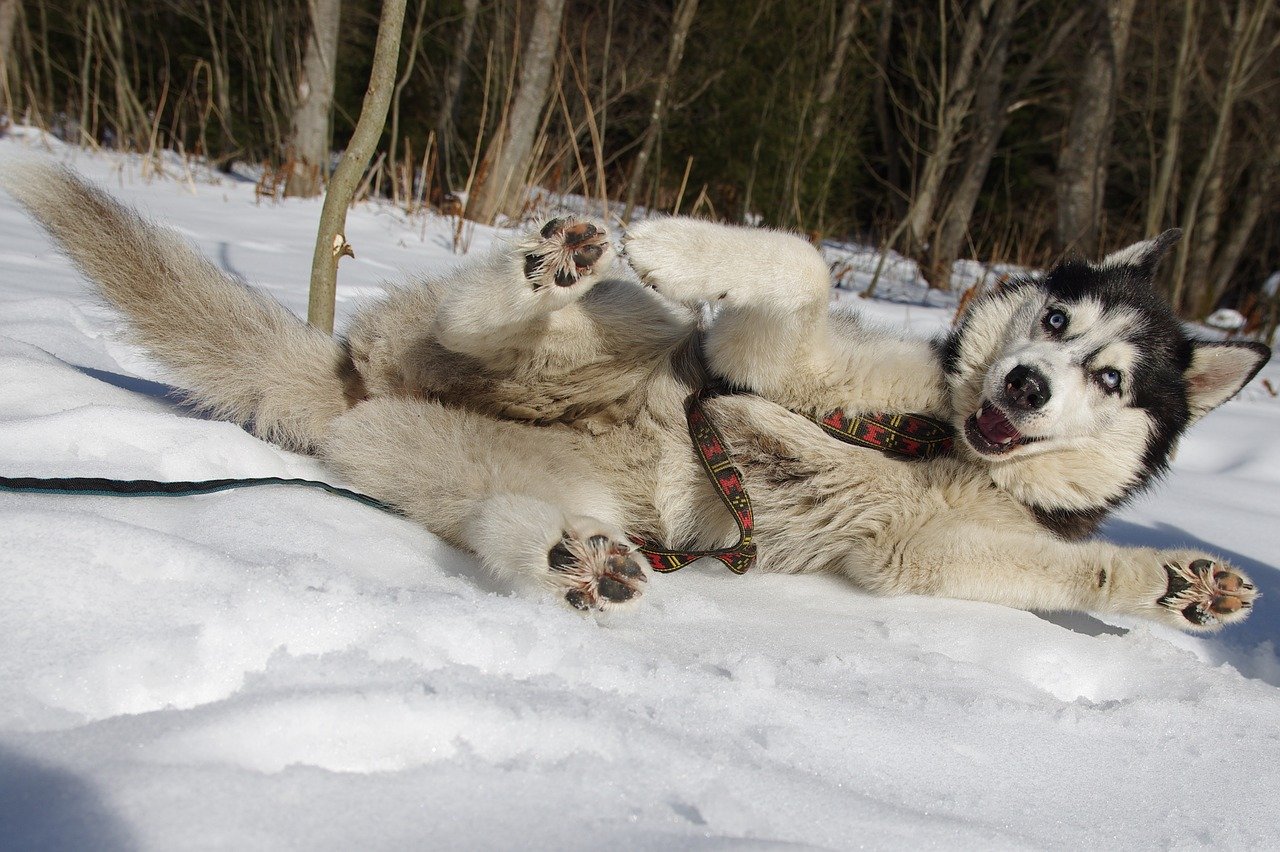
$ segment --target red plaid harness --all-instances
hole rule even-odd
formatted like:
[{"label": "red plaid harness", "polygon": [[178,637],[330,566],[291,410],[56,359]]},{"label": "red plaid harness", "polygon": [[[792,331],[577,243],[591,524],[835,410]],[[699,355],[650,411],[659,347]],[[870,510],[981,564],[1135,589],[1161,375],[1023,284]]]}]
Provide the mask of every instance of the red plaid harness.
[{"label": "red plaid harness", "polygon": [[[754,522],[751,504],[741,473],[727,451],[724,440],[703,406],[703,399],[722,393],[722,388],[711,386],[691,394],[686,402],[686,417],[691,438],[705,472],[734,519],[739,532],[739,541],[731,547],[703,551],[667,550],[638,538],[633,539],[654,570],[663,573],[673,572],[701,558],[710,557],[720,561],[736,574],[745,573],[755,561],[757,549],[753,540]],[[844,442],[908,459],[928,459],[952,451],[954,432],[947,423],[919,414],[861,413],[854,415],[836,409],[819,416],[801,414],[819,425],[828,434]]]}]

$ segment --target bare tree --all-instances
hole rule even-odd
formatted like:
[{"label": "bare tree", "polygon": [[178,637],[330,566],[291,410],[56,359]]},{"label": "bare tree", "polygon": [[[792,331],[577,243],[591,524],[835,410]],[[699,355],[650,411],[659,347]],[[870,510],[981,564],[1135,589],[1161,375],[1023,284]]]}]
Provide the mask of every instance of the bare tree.
[{"label": "bare tree", "polygon": [[1147,236],[1157,233],[1165,227],[1166,213],[1171,200],[1176,167],[1179,159],[1183,123],[1187,112],[1189,85],[1193,72],[1193,58],[1196,39],[1198,12],[1198,0],[1183,0],[1183,19],[1177,58],[1173,69],[1169,111],[1166,122],[1157,176],[1149,194],[1144,232]]},{"label": "bare tree", "polygon": [[1218,108],[1213,130],[1187,194],[1182,223],[1184,235],[1175,255],[1172,301],[1178,307],[1199,317],[1209,310],[1209,270],[1216,245],[1217,233],[1225,209],[1226,173],[1229,164],[1226,156],[1235,110],[1259,64],[1258,47],[1265,22],[1275,0],[1238,0],[1231,24],[1227,69],[1223,77],[1217,101]]},{"label": "bare tree", "polygon": [[415,22],[408,41],[408,54],[402,71],[395,85],[390,108],[389,151],[387,160],[394,187],[399,185],[398,160],[399,124],[402,93],[410,81],[420,50],[421,37],[428,0],[419,0],[415,17]]},{"label": "bare tree", "polygon": [[648,124],[641,138],[640,147],[633,164],[627,188],[623,221],[629,221],[632,215],[639,190],[663,124],[668,106],[668,91],[682,60],[687,38],[698,7],[698,0],[678,0],[673,16],[666,64],[656,83]]},{"label": "bare tree", "polygon": [[0,0],[0,112],[11,113],[13,108],[11,96],[12,77],[11,72],[16,67],[14,61],[14,32],[19,6],[19,0]]},{"label": "bare tree", "polygon": [[1136,0],[1090,0],[1093,17],[1086,52],[1077,82],[1075,100],[1058,159],[1056,243],[1061,251],[1074,250],[1091,256],[1097,252],[1103,197],[1106,185],[1117,94],[1122,81],[1124,62]]},{"label": "bare tree", "polygon": [[461,25],[454,43],[454,48],[441,100],[436,127],[436,140],[440,154],[438,162],[443,180],[447,182],[452,179],[451,156],[454,124],[466,66],[475,31],[479,5],[479,0],[463,0],[463,15]]},{"label": "bare tree", "polygon": [[323,172],[329,158],[329,121],[333,98],[341,4],[340,0],[309,0],[312,25],[304,54],[302,75],[298,83],[298,101],[293,117],[289,152],[292,165],[285,187],[285,196],[313,197],[321,193]]},{"label": "bare tree", "polygon": [[1271,151],[1266,157],[1253,165],[1244,184],[1244,191],[1238,195],[1244,200],[1231,220],[1229,230],[1221,246],[1208,279],[1207,297],[1204,302],[1206,311],[1214,307],[1226,292],[1262,215],[1266,204],[1271,203],[1280,175],[1280,135],[1271,135]]},{"label": "bare tree", "polygon": [[979,195],[1011,113],[1035,77],[1058,51],[1084,17],[1084,9],[1079,6],[1055,27],[1045,43],[1033,45],[1032,54],[1013,81],[1005,85],[1010,36],[1017,0],[998,0],[990,28],[990,49],[978,79],[970,136],[961,168],[939,222],[936,237],[931,245],[925,277],[933,286],[943,288],[949,285],[951,270],[961,251]]},{"label": "bare tree", "polygon": [[[905,219],[909,254],[919,254],[931,238],[944,178],[971,107],[974,95],[974,74],[987,25],[995,0],[978,0],[970,4],[961,29],[959,43],[954,60],[948,63],[946,55],[949,40],[945,38],[939,43],[942,54],[939,66],[940,72],[930,94],[933,100],[933,115],[928,123],[934,128]],[[939,3],[939,14],[944,17],[946,5]],[[947,29],[945,18],[940,21],[944,33]]]},{"label": "bare tree", "polygon": [[518,216],[523,206],[526,178],[530,167],[534,141],[546,101],[560,30],[565,0],[537,0],[533,23],[520,60],[520,77],[511,105],[487,149],[481,163],[479,185],[474,187],[464,213],[469,220],[491,224],[500,212],[512,217]]},{"label": "bare tree", "polygon": [[344,236],[346,215],[358,183],[368,164],[384,127],[395,82],[406,0],[383,0],[371,75],[355,130],[330,183],[322,209],[313,261],[308,306],[308,323],[331,334],[334,321],[337,263],[343,255],[354,255]]}]

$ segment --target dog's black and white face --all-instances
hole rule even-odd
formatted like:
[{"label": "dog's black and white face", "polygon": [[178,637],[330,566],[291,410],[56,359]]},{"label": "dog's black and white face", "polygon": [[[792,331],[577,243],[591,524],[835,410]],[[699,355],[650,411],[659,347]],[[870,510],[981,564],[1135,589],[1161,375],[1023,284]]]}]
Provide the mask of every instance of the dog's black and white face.
[{"label": "dog's black and white face", "polygon": [[1256,343],[1213,343],[1191,339],[1151,282],[1157,262],[1179,236],[1175,230],[1108,256],[1099,264],[1067,261],[1038,279],[1021,279],[976,302],[945,346],[944,357],[962,446],[968,454],[989,464],[996,482],[1045,515],[1099,517],[1164,470],[1179,436],[1191,422],[1234,395],[1266,362],[1271,350]]}]

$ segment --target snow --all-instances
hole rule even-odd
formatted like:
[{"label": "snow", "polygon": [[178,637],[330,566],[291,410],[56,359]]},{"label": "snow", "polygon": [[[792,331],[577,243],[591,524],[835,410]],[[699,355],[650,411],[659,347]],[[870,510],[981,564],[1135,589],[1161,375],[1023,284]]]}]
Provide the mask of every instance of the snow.
[{"label": "snow", "polygon": [[[471,559],[410,522],[310,489],[262,488],[199,497],[134,499],[0,494],[0,848],[20,849],[783,848],[1265,848],[1280,845],[1280,669],[1275,557],[1280,547],[1280,403],[1256,383],[1188,434],[1166,483],[1108,524],[1105,535],[1122,543],[1205,546],[1248,570],[1267,594],[1248,623],[1206,639],[1121,620],[1037,614],[950,599],[868,597],[835,578],[755,575],[698,567],[656,578],[643,608],[605,618],[582,617],[552,600],[512,596]],[[163,371],[119,338],[120,325],[7,197],[0,200],[0,474],[174,479],[249,476],[329,477],[316,461],[271,447],[232,425],[197,418],[162,396]],[[57,153],[301,314],[319,202],[254,203],[253,184],[165,163],[169,178],[144,180],[136,159],[60,148]],[[347,235],[358,256],[342,265],[338,323],[387,278],[452,265],[452,223],[365,205],[352,212]],[[894,277],[887,300],[855,300],[861,310],[924,333],[949,323],[951,310],[892,297],[912,282]],[[496,236],[476,228],[473,251]],[[0,141],[0,157],[25,141]]]}]

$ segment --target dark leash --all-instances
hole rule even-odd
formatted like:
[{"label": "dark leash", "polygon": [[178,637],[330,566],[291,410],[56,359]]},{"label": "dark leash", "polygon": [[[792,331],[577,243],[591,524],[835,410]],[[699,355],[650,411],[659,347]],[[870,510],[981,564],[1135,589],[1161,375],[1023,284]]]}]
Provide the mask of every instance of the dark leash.
[{"label": "dark leash", "polygon": [[[733,462],[723,437],[704,408],[703,401],[726,391],[720,387],[707,387],[690,395],[686,402],[686,418],[691,439],[706,475],[738,527],[739,539],[733,546],[710,550],[668,550],[638,537],[632,539],[655,572],[670,573],[702,558],[715,558],[736,574],[743,574],[754,564],[758,550],[753,539],[755,525],[751,503],[741,472]],[[265,477],[186,481],[129,480],[83,477],[0,477],[0,492],[64,495],[135,496],[193,496],[257,486],[310,486],[399,516],[399,511],[393,506],[363,494],[320,481],[294,478]],[[802,414],[838,440],[906,459],[929,459],[951,451],[954,430],[944,422],[919,414],[861,413],[852,416],[838,409],[820,415]]]},{"label": "dark leash", "polygon": [[60,495],[157,497],[162,496],[193,496],[250,487],[278,485],[313,487],[394,514],[400,514],[395,507],[358,492],[320,481],[295,478],[266,477],[184,481],[130,480],[82,477],[40,478],[34,477],[0,477],[0,492]]}]

